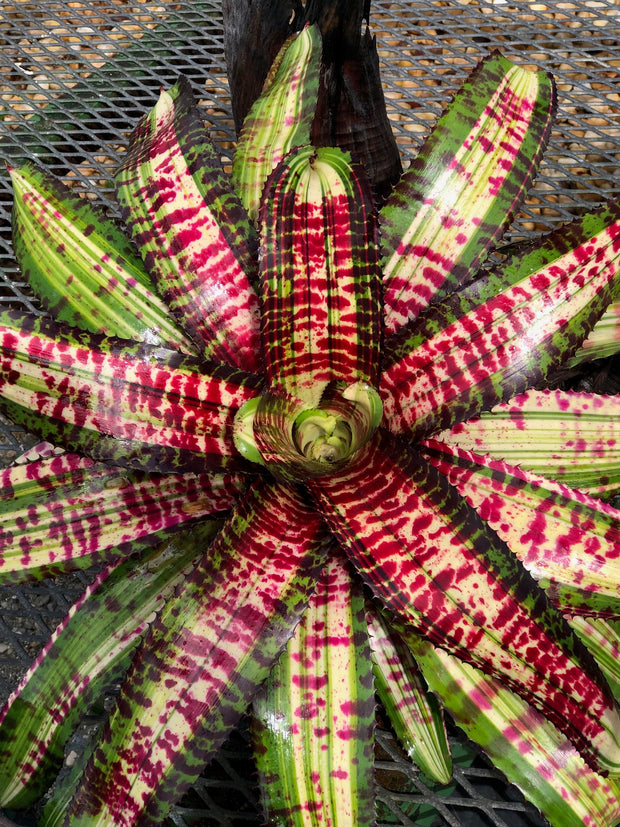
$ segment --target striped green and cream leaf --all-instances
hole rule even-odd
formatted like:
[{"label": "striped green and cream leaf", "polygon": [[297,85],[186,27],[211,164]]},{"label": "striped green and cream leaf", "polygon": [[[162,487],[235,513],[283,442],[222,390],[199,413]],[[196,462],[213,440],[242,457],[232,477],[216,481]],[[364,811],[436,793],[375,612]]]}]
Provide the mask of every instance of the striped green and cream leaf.
[{"label": "striped green and cream leaf", "polygon": [[259,480],[248,492],[200,562],[161,611],[128,674],[116,709],[83,778],[70,812],[71,824],[92,826],[116,823],[159,825],[173,804],[194,780],[240,718],[286,644],[307,605],[326,552],[323,522],[294,488]]},{"label": "striped green and cream leaf", "polygon": [[105,689],[123,674],[135,649],[153,617],[187,575],[192,565],[204,552],[219,524],[205,525],[146,552],[137,560],[133,558],[118,561],[99,574],[61,623],[0,712],[0,787],[2,791],[1,805],[16,808],[34,804],[46,791],[54,772],[60,769],[64,756],[64,746],[76,727],[84,710],[99,699]]},{"label": "striped green and cream leaf", "polygon": [[513,464],[581,489],[597,497],[611,497],[620,490],[620,396],[608,396],[574,391],[567,392],[556,390],[531,390],[494,407],[489,411],[438,434],[437,438],[445,443],[507,461]]},{"label": "striped green and cream leaf", "polygon": [[553,827],[615,827],[620,819],[620,786],[616,779],[609,781],[589,768],[568,740],[541,714],[499,681],[424,640],[410,636],[408,642],[426,680],[459,726],[478,744],[489,757],[542,813]]},{"label": "striped green and cream leaf", "polygon": [[200,363],[198,359],[161,348],[64,329],[50,320],[8,310],[0,316],[0,405],[14,421],[53,443],[104,461],[112,460],[127,467],[164,472],[217,470],[243,462],[234,445],[232,430],[236,410],[258,393],[259,378],[228,367]]},{"label": "striped green and cream leaf", "polygon": [[620,720],[608,686],[584,647],[514,555],[450,485],[422,456],[379,431],[346,470],[332,477],[324,476],[307,483],[326,521],[361,575],[398,621],[425,635],[429,640],[494,675],[539,708],[570,738],[593,766],[617,772],[620,764]]},{"label": "striped green and cream leaf", "polygon": [[255,752],[259,773],[264,811],[268,822],[300,827],[321,824],[340,825],[355,824],[372,825],[374,821],[374,741],[375,705],[363,592],[359,581],[352,579],[347,565],[338,554],[333,554],[326,565],[302,620],[253,705]]},{"label": "striped green and cream leaf", "polygon": [[15,197],[13,212],[13,237],[16,256],[23,274],[49,314],[58,321],[92,332],[106,331],[110,335],[162,345],[187,352],[193,352],[193,344],[175,324],[167,307],[157,295],[142,262],[129,241],[112,221],[87,201],[74,194],[59,180],[32,164],[10,170]]},{"label": "striped green and cream leaf", "polygon": [[613,203],[553,233],[542,242],[430,308],[388,341],[383,353],[384,363],[381,386],[386,422],[392,431],[422,438],[463,421],[544,381],[558,366],[571,357],[605,310],[617,286],[620,255],[620,206]]},{"label": "striped green and cream leaf", "polygon": [[520,467],[434,440],[428,440],[421,449],[432,463],[478,512],[506,543],[562,612],[620,617],[620,511],[597,500],[580,491],[531,473]]},{"label": "striped green and cream leaf", "polygon": [[0,473],[0,582],[6,584],[87,567],[96,562],[112,561],[147,543],[151,544],[172,530],[214,514],[225,514],[234,506],[245,485],[243,477],[234,475],[178,474],[141,474],[66,453],[14,466]]},{"label": "striped green and cream leaf", "polygon": [[252,285],[256,278],[256,234],[222,167],[217,151],[207,138],[188,82],[182,78],[170,91],[162,91],[157,104],[138,125],[129,143],[129,150],[117,175],[117,193],[125,219],[157,289],[205,358],[251,370],[257,369],[260,345],[258,299]]},{"label": "striped green and cream leaf", "polygon": [[518,209],[534,178],[549,136],[555,104],[555,91],[551,76],[518,66],[497,53],[483,60],[467,80],[431,133],[410,168],[404,175],[381,212],[382,242],[384,254],[385,308],[386,332],[393,333],[416,316],[430,303],[454,289],[475,274],[490,248],[495,244]]},{"label": "striped green and cream leaf", "polygon": [[332,380],[347,383],[366,382],[375,387],[378,376],[381,316],[376,224],[370,187],[362,170],[352,164],[348,155],[336,148],[315,148],[308,146],[295,151],[275,170],[269,181],[260,215],[261,241],[262,326],[266,372],[270,386],[282,388],[306,401],[310,407],[318,407],[325,386]]},{"label": "striped green and cream leaf", "polygon": [[232,182],[242,202],[252,219],[257,220],[264,186],[271,172],[291,149],[310,144],[310,129],[314,118],[319,89],[319,73],[321,64],[322,42],[318,25],[307,26],[285,42],[275,60],[265,81],[261,94],[254,103],[244,121],[233,159],[232,170]]},{"label": "striped green and cream leaf", "polygon": [[442,785],[448,784],[452,777],[452,759],[442,711],[435,697],[427,690],[418,668],[402,638],[394,630],[390,629],[383,615],[370,606],[367,613],[376,690],[396,734],[410,758],[427,777]]},{"label": "striped green and cream leaf", "polygon": [[584,642],[604,674],[613,692],[617,702],[620,703],[620,626],[617,620],[607,620],[603,618],[575,616],[568,619],[571,626],[576,633]]}]

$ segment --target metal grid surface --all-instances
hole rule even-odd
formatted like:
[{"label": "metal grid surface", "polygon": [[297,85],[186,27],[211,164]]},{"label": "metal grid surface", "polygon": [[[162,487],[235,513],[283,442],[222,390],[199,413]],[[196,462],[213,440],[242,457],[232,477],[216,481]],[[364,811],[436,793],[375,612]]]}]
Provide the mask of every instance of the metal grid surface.
[{"label": "metal grid surface", "polygon": [[[3,0],[0,10],[0,158],[11,161],[31,156],[88,196],[95,194],[113,210],[109,184],[127,133],[137,118],[155,102],[160,86],[173,84],[181,71],[192,81],[213,137],[228,156],[234,137],[227,87],[220,10],[218,0],[188,0],[184,2],[127,0]],[[388,109],[404,159],[410,158],[460,80],[488,50],[498,48],[515,61],[552,70],[558,82],[559,108],[557,122],[536,186],[511,231],[511,240],[549,229],[620,191],[620,7],[612,0],[552,0],[548,3],[498,0],[372,0],[371,27],[378,40]],[[446,790],[432,789],[404,758],[393,737],[382,727],[377,735],[378,825],[538,827],[544,823],[522,797],[454,735],[463,766],[457,767],[454,786]],[[81,590],[87,576],[82,574],[22,589],[0,588],[0,702],[4,699]],[[217,827],[258,824],[254,773],[242,727],[171,817],[170,824]],[[0,176],[0,307],[36,308],[16,269],[10,247],[11,192],[5,172]],[[30,439],[23,432],[0,419],[0,465],[7,465]],[[20,824],[34,823],[32,815],[11,816]]]}]

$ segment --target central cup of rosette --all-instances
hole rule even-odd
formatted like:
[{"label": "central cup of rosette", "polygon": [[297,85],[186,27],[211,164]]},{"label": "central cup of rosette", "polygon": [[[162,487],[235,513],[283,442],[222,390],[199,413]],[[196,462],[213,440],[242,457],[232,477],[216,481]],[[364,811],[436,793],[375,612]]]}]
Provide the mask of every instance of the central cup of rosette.
[{"label": "central cup of rosette", "polygon": [[235,419],[235,443],[240,453],[250,460],[266,467],[279,479],[300,480],[333,473],[341,469],[372,436],[382,418],[382,405],[377,391],[368,383],[358,382],[346,386],[342,383],[331,382],[325,386],[318,405],[310,406],[300,398],[280,389],[270,389],[261,395],[250,400],[239,410]]}]

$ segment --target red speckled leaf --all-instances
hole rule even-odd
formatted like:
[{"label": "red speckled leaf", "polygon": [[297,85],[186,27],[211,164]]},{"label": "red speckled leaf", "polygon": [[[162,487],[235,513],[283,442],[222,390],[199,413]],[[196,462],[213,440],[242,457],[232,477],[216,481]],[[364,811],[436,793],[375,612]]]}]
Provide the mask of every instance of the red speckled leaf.
[{"label": "red speckled leaf", "polygon": [[76,728],[84,711],[97,702],[127,668],[128,660],[152,621],[153,613],[160,610],[164,601],[185,578],[212,538],[217,525],[201,526],[196,532],[185,532],[172,541],[146,551],[140,556],[117,561],[100,572],[60,624],[0,713],[0,805],[18,808],[35,804],[48,789],[51,776],[62,767],[65,744]]},{"label": "red speckled leaf", "polygon": [[374,739],[375,705],[371,664],[361,583],[352,580],[346,562],[335,552],[328,561],[302,620],[253,705],[255,748],[266,818],[271,823],[285,823],[290,827],[302,827],[311,823],[365,825],[374,824]]},{"label": "red speckled leaf", "polygon": [[491,410],[438,435],[441,441],[499,459],[504,459],[513,464],[581,489],[595,496],[612,497],[620,488],[620,396],[604,396],[590,393],[568,392],[555,389],[541,391],[531,390],[495,407]]},{"label": "red speckled leaf", "polygon": [[498,677],[544,712],[572,740],[594,767],[618,769],[620,762],[620,720],[608,687],[593,661],[564,620],[515,557],[457,493],[420,455],[403,449],[403,445],[380,432],[347,471],[333,477],[324,476],[308,484],[322,512],[359,571],[397,619],[416,628],[436,644]]},{"label": "red speckled leaf", "polygon": [[202,472],[242,463],[233,443],[232,426],[236,410],[258,392],[259,380],[255,376],[221,366],[205,365],[194,358],[163,349],[84,333],[74,336],[52,321],[25,314],[7,312],[0,317],[0,404],[13,420],[57,444],[86,453],[96,459],[109,460],[141,470]]},{"label": "red speckled leaf", "polygon": [[207,139],[188,82],[182,79],[170,91],[162,91],[158,104],[140,123],[133,134],[125,161],[117,177],[118,197],[124,208],[123,213],[148,269],[160,292],[185,329],[207,358],[251,370],[256,369],[260,349],[258,299],[250,283],[256,278],[255,248],[256,235],[238,198],[232,194],[232,186],[223,171],[216,150]]},{"label": "red speckled leaf", "polygon": [[212,756],[239,719],[285,645],[306,606],[325,555],[324,531],[321,519],[294,489],[259,481],[249,492],[193,573],[166,606],[127,677],[117,708],[86,772],[71,810],[72,825],[91,825],[99,823],[158,825]]},{"label": "red speckled leaf", "polygon": [[572,355],[608,305],[615,289],[620,259],[620,204],[615,202],[557,231],[487,276],[483,276],[444,301],[438,303],[390,339],[383,352],[384,364],[381,385],[385,416],[391,431],[423,437],[465,420],[545,380],[564,361]]},{"label": "red speckled leaf", "polygon": [[334,380],[343,380],[350,384],[361,380],[376,385],[380,336],[380,279],[377,262],[377,237],[370,189],[362,170],[352,165],[348,156],[337,149],[305,147],[288,156],[271,177],[261,216],[261,267],[263,306],[262,320],[267,373],[270,384],[282,387],[316,405],[326,384]]},{"label": "red speckled leaf", "polygon": [[473,275],[512,219],[532,183],[550,132],[555,104],[555,91],[551,77],[543,72],[533,72],[514,64],[500,54],[493,54],[480,63],[450,104],[381,212],[382,242],[385,261],[384,267],[386,331],[393,333],[438,298],[453,290]]},{"label": "red speckled leaf", "polygon": [[158,474],[145,475],[117,468],[72,454],[63,454],[10,467],[0,473],[0,583],[15,582],[28,578],[39,578],[125,555],[139,544],[156,542],[162,533],[205,516],[230,511],[244,487],[243,478],[232,475]]},{"label": "red speckled leaf", "polygon": [[423,452],[491,526],[506,543],[558,606],[566,613],[603,614],[620,618],[620,512],[578,490],[553,482],[519,467],[430,439],[424,446]]}]

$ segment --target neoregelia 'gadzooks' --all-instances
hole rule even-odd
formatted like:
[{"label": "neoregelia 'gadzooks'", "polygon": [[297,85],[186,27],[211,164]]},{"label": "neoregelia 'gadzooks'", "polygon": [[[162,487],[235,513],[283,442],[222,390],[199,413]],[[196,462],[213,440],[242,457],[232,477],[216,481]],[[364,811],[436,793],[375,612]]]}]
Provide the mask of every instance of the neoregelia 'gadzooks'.
[{"label": "neoregelia 'gadzooks'", "polygon": [[[540,390],[555,367],[573,356],[613,298],[620,257],[620,206],[607,205],[480,276],[480,266],[524,198],[546,144],[554,107],[553,81],[495,55],[483,61],[462,88],[378,215],[364,170],[339,148],[308,145],[320,65],[321,34],[310,25],[286,44],[244,126],[229,179],[206,135],[186,81],[165,92],[135,130],[116,187],[124,218],[140,256],[112,223],[31,164],[13,169],[16,255],[48,315],[5,312],[0,319],[0,391],[4,412],[51,443],[2,474],[0,578],[9,583],[103,561],[105,569],[56,633],[2,712],[0,727],[0,803],[26,807],[49,786],[80,713],[112,677],[127,669],[117,706],[89,755],[55,788],[43,824],[160,824],[254,699],[260,773],[268,811],[279,823],[372,824],[373,673],[405,744],[413,730],[429,736],[412,750],[430,774],[445,782],[451,772],[436,705],[415,676],[414,652],[431,683],[436,655],[475,667],[467,674],[432,685],[456,714],[474,703],[476,736],[493,757],[512,754],[512,776],[555,823],[613,824],[619,816],[613,776],[620,772],[620,718],[606,677],[564,614],[620,616],[619,513],[592,495],[618,490],[616,434],[619,400]],[[553,474],[557,481],[487,455],[484,439],[498,421],[527,424],[537,416],[580,435]],[[606,465],[603,490],[581,490],[578,458]],[[597,440],[588,440],[574,411],[600,411]],[[540,773],[543,731],[546,755],[571,755],[571,777],[560,763]],[[365,606],[364,583],[377,601]]]}]

